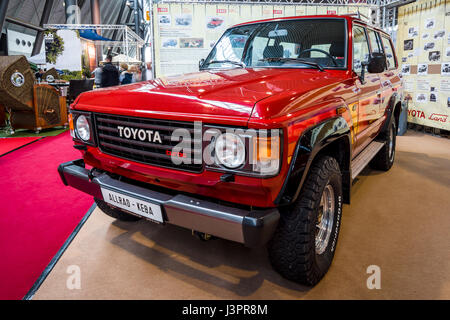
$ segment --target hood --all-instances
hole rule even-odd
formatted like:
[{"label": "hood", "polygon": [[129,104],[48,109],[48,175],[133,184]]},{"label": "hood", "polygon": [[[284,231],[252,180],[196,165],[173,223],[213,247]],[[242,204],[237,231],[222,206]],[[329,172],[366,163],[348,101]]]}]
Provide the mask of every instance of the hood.
[{"label": "hood", "polygon": [[312,69],[236,69],[198,72],[178,76],[164,77],[149,81],[128,85],[102,89],[83,93],[76,102],[76,109],[98,112],[122,114],[133,116],[141,116],[146,115],[150,117],[184,120],[198,119],[208,123],[208,119],[215,123],[242,124],[247,122],[250,117],[257,102],[269,97],[292,95],[298,95],[337,81],[341,78],[330,72],[322,72]]}]

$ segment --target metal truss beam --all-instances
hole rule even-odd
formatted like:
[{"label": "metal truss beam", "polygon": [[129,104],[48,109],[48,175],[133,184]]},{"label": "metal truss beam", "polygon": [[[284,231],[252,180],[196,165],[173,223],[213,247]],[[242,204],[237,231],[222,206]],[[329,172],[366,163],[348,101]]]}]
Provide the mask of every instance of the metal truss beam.
[{"label": "metal truss beam", "polygon": [[[52,0],[46,0],[42,14],[39,26],[42,26],[48,22],[50,16],[54,1]],[[38,31],[36,37],[32,51],[31,55],[33,56],[39,54],[41,49],[44,37],[43,31]]]},{"label": "metal truss beam", "polygon": [[193,4],[197,3],[208,4],[235,4],[239,5],[246,4],[259,4],[282,5],[300,5],[323,6],[346,6],[350,5],[355,6],[379,6],[379,2],[382,0],[244,0],[240,1],[234,0],[156,0],[155,3],[163,4],[164,3],[188,3]]},{"label": "metal truss beam", "polygon": [[[126,39],[130,42],[136,42],[140,46],[144,46],[144,40],[141,38],[133,31],[125,25],[120,25],[90,24],[45,24],[44,27],[46,29],[69,30],[86,30],[90,29],[109,30],[115,30],[122,31],[124,34]],[[114,38],[113,41],[108,41],[108,43],[114,42]]]}]

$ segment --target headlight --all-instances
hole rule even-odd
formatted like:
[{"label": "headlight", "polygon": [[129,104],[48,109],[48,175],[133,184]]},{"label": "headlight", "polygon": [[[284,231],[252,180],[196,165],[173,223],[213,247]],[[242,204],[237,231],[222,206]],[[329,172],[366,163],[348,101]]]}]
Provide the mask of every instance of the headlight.
[{"label": "headlight", "polygon": [[86,142],[90,140],[90,128],[89,123],[87,119],[84,115],[79,115],[76,121],[76,130],[79,138]]},{"label": "headlight", "polygon": [[239,167],[244,163],[245,159],[245,147],[244,143],[240,137],[235,134],[231,133],[220,134],[215,144],[215,152],[216,158],[220,163],[226,167],[231,169],[235,169]]}]

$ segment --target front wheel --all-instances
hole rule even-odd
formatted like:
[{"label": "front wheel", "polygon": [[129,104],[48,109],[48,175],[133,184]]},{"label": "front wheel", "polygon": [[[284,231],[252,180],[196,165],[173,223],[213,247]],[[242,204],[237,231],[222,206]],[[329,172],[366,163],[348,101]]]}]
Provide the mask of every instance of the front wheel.
[{"label": "front wheel", "polygon": [[281,214],[280,221],[273,238],[268,244],[269,258],[274,269],[284,277],[288,279],[304,285],[313,286],[319,282],[329,269],[333,259],[338,239],[342,210],[342,178],[339,165],[334,158],[327,156],[321,158],[313,164],[298,199],[291,207]]}]

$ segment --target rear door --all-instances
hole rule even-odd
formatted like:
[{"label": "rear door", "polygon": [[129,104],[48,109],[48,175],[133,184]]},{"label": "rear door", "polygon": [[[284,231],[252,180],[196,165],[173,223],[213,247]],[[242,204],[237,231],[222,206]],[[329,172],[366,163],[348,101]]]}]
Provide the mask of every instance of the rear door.
[{"label": "rear door", "polygon": [[401,79],[399,76],[398,64],[393,47],[393,45],[390,39],[386,34],[380,33],[380,38],[382,42],[382,47],[387,59],[387,68],[384,72],[380,74],[381,78],[382,92],[382,100],[380,106],[380,114],[385,115],[386,108],[388,107],[391,98],[394,93],[398,91],[401,85]]},{"label": "rear door", "polygon": [[[384,71],[377,74],[380,79],[380,88],[377,92],[377,98],[378,110],[377,114],[375,118],[376,122],[373,123],[373,135],[376,135],[381,127],[384,119],[385,114],[385,110],[392,92],[391,93],[392,85],[386,68]],[[371,49],[371,53],[385,53],[380,35],[377,31],[367,28],[367,32]]]},{"label": "rear door", "polygon": [[[376,123],[379,118],[381,86],[379,74],[368,73],[366,68],[364,83],[358,78],[356,81],[356,86],[359,94],[358,115],[357,124],[355,128],[356,139],[355,146],[355,151],[354,155],[356,155],[370,143],[374,135]],[[367,62],[371,53],[366,27],[358,24],[353,24],[353,69],[357,75],[361,75],[362,71],[362,67],[361,63]]]}]

